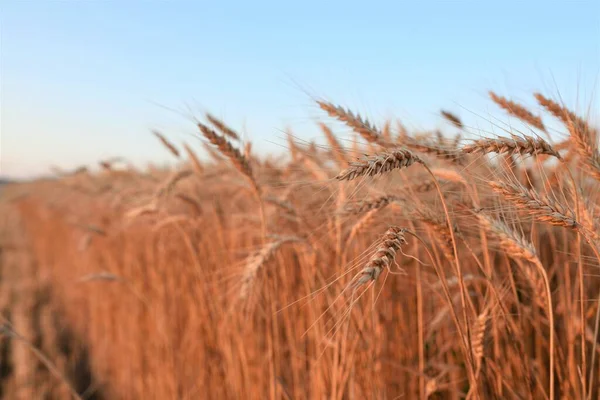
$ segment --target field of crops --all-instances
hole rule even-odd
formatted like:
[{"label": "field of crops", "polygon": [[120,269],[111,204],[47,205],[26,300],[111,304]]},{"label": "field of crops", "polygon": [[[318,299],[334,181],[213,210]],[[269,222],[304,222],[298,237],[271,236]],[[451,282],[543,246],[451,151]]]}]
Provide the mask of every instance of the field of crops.
[{"label": "field of crops", "polygon": [[[399,121],[374,121],[327,101],[319,101],[325,145],[301,140],[291,131],[287,134],[287,153],[265,156],[240,137],[236,127],[209,114],[199,116],[196,140],[178,144],[165,132],[153,132],[173,157],[173,167],[138,170],[120,158],[57,174],[57,178],[5,185],[0,191],[0,308],[2,312],[0,348],[0,392],[7,399],[70,398],[95,399],[464,399],[596,399],[600,396],[599,295],[600,232],[598,228],[600,165],[597,129],[589,123],[589,116],[569,109],[561,101],[536,93],[532,109],[490,92],[491,101],[507,113],[492,135],[464,126],[457,115],[443,110],[444,132],[412,132]],[[354,141],[342,141],[335,133],[340,129],[353,132]]]}]

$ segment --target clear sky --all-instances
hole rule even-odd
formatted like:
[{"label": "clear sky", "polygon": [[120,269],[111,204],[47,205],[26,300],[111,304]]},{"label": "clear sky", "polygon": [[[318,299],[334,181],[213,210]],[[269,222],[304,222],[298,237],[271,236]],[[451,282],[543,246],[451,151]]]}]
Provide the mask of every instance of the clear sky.
[{"label": "clear sky", "polygon": [[600,1],[391,1],[387,2],[281,1],[112,1],[4,0],[0,2],[1,45],[0,52],[1,115],[0,174],[14,177],[45,173],[51,164],[67,169],[113,156],[124,156],[141,165],[149,161],[163,162],[171,159],[149,131],[157,127],[176,143],[193,142],[194,125],[184,116],[189,108],[196,116],[207,110],[247,133],[259,151],[278,151],[285,145],[281,130],[289,125],[299,137],[309,139],[318,135],[313,122],[321,116],[309,96],[321,96],[352,108],[376,120],[396,116],[412,127],[434,127],[443,125],[437,113],[440,108],[452,109],[471,125],[483,125],[494,108],[486,98],[489,89],[532,105],[530,93],[537,89],[554,96],[559,91],[569,106],[587,107],[600,86]]}]

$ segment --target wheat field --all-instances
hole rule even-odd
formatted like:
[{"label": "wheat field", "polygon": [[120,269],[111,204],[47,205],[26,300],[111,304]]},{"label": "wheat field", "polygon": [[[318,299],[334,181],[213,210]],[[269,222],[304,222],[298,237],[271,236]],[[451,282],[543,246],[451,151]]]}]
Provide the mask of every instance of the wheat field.
[{"label": "wheat field", "polygon": [[[600,172],[597,131],[586,114],[574,112],[560,101],[535,92],[536,110],[490,92],[491,101],[505,111],[507,122],[493,134],[474,136],[455,114],[444,110],[445,132],[411,132],[398,121],[372,121],[330,101],[317,100],[325,145],[304,141],[287,132],[287,154],[262,156],[231,126],[208,113],[197,120],[197,140],[179,144],[167,133],[153,132],[174,159],[173,167],[139,170],[120,158],[101,161],[100,168],[58,172],[56,178],[4,186],[0,206],[0,307],[2,311],[0,351],[0,391],[5,398],[24,399],[501,399],[598,399],[600,395],[600,296],[600,233],[598,226]],[[337,130],[353,131],[353,140],[340,140]]]}]

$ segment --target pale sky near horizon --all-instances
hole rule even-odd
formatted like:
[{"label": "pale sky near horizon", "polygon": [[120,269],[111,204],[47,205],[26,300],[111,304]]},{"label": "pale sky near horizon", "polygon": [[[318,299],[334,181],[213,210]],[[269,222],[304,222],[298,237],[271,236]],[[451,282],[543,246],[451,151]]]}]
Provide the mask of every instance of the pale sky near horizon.
[{"label": "pale sky near horizon", "polygon": [[437,112],[442,108],[456,112],[471,126],[492,130],[490,114],[502,116],[487,98],[488,89],[534,106],[531,93],[539,89],[553,98],[559,93],[567,105],[581,110],[589,107],[600,86],[600,1],[479,1],[365,2],[199,1],[5,1],[0,1],[0,176],[25,177],[46,173],[52,165],[66,169],[93,164],[106,157],[123,156],[138,164],[173,161],[149,131],[158,128],[178,145],[183,141],[196,145],[194,124],[186,118],[189,109],[196,117],[208,110],[248,135],[258,152],[284,151],[283,129],[289,125],[297,136],[306,140],[319,136],[314,124],[317,118],[326,119],[311,101],[311,96],[320,96],[349,107],[377,121],[394,115],[413,128],[444,126]]}]

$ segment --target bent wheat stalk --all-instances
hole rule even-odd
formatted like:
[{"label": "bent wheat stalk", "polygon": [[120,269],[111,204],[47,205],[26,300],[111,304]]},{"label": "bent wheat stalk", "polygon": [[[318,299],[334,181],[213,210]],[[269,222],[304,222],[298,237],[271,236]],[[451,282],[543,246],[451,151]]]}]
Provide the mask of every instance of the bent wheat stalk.
[{"label": "bent wheat stalk", "polygon": [[480,222],[488,232],[499,240],[501,246],[505,248],[506,252],[513,257],[520,258],[533,264],[537,269],[540,276],[542,277],[546,292],[547,311],[549,323],[549,398],[554,400],[554,316],[553,311],[550,285],[547,273],[540,261],[534,247],[519,236],[507,226],[501,222],[493,219],[479,212],[477,215]]},{"label": "bent wheat stalk", "polygon": [[[348,180],[352,180],[362,176],[372,176],[396,169],[400,169],[408,167],[416,163],[421,164],[432,178],[442,205],[447,225],[453,226],[450,218],[446,202],[437,179],[433,172],[423,160],[409,150],[405,149],[397,149],[390,152],[386,152],[370,156],[361,161],[350,164],[350,167],[340,173],[336,178],[341,181]],[[463,315],[463,321],[467,331],[467,336],[466,347],[470,347],[470,331],[467,314],[466,290],[464,284],[460,260],[458,255],[456,238],[453,229],[448,229],[452,243],[452,249],[461,291],[461,299]],[[470,383],[476,385],[474,378],[474,363],[471,349],[465,353],[468,360],[467,363]]]},{"label": "bent wheat stalk", "polygon": [[546,133],[546,129],[540,117],[535,115],[523,106],[517,103],[500,96],[496,95],[492,90],[489,93],[491,99],[499,106],[505,110],[510,114],[514,116],[524,122]]},{"label": "bent wheat stalk", "polygon": [[232,139],[236,140],[240,139],[239,135],[232,129],[226,125],[223,121],[217,118],[211,114],[210,113],[206,113],[206,117],[208,121],[220,131],[223,135],[227,136]]},{"label": "bent wheat stalk", "polygon": [[222,154],[231,160],[234,165],[250,182],[259,205],[261,217],[261,225],[262,239],[264,243],[266,235],[266,220],[264,207],[264,203],[262,197],[261,188],[255,179],[251,165],[247,158],[236,148],[228,141],[224,137],[220,136],[213,130],[207,126],[199,122],[197,124],[199,129],[208,140],[214,145],[215,145]]},{"label": "bent wheat stalk", "polygon": [[461,129],[465,128],[462,122],[459,117],[454,114],[450,112],[445,110],[441,110],[440,112],[443,117],[449,122],[456,127],[460,129]]},{"label": "bent wheat stalk", "polygon": [[390,270],[391,265],[394,260],[396,255],[396,251],[400,249],[402,245],[406,244],[405,234],[406,229],[393,226],[387,230],[382,239],[380,244],[375,253],[370,259],[361,271],[357,274],[355,282],[352,284],[352,288],[356,289],[365,284],[371,281],[376,281],[385,267]]},{"label": "bent wheat stalk", "polygon": [[387,147],[389,145],[375,126],[370,123],[367,119],[363,119],[360,115],[352,113],[350,110],[347,110],[340,106],[336,106],[332,103],[320,100],[316,102],[322,110],[326,112],[329,116],[337,119],[343,122],[370,143],[378,144],[383,147]]},{"label": "bent wheat stalk", "polygon": [[541,138],[535,138],[528,136],[519,137],[511,134],[511,138],[501,137],[494,139],[485,139],[477,140],[470,144],[463,146],[462,152],[468,154],[480,154],[495,153],[502,154],[541,155],[539,154],[551,155],[560,160],[561,156],[551,145]]},{"label": "bent wheat stalk", "polygon": [[154,129],[153,133],[160,141],[175,157],[180,158],[180,154],[178,149],[163,135],[159,132],[155,130]]}]

